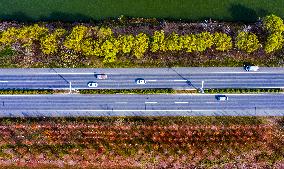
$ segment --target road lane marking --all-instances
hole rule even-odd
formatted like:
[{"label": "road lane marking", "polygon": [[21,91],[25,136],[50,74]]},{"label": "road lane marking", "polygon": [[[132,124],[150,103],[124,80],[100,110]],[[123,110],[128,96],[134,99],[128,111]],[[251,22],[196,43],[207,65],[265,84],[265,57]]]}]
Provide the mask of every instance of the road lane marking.
[{"label": "road lane marking", "polygon": [[121,104],[127,104],[127,102],[116,102],[114,103]]},{"label": "road lane marking", "polygon": [[7,83],[9,81],[0,81],[0,83]]},{"label": "road lane marking", "polygon": [[[106,109],[102,110],[59,110],[55,109],[57,110],[29,110],[29,112],[38,111],[51,111],[56,112],[65,111],[82,112],[82,111],[97,112],[111,112],[109,111],[118,112],[159,112],[157,111],[162,112],[188,112],[201,111],[199,112],[204,111],[202,112],[207,111],[216,112],[216,111],[220,112],[221,111],[235,111],[233,110],[214,109],[207,109],[209,110],[201,109],[194,109],[190,110],[192,109],[184,110],[150,110],[146,109],[145,111],[145,109],[131,110],[117,110],[113,109],[105,110]],[[247,109],[250,110],[255,110],[253,109]],[[240,111],[241,111],[241,109],[237,109]],[[267,110],[265,109],[260,109],[263,110]]]},{"label": "road lane marking", "polygon": [[146,80],[146,82],[156,82],[158,80]]},{"label": "road lane marking", "polygon": [[156,104],[158,102],[145,102],[145,104]]},{"label": "road lane marking", "polygon": [[175,102],[175,104],[187,104],[189,102]]},{"label": "road lane marking", "polygon": [[72,73],[74,72],[67,73],[63,73],[57,72],[59,73],[32,73],[35,74],[50,75],[77,75],[75,74],[82,75],[87,75],[102,74],[107,74],[105,73],[93,73],[95,72],[89,73],[74,73],[76,72]]},{"label": "road lane marking", "polygon": [[210,73],[225,74],[262,74],[260,73],[267,74],[272,74],[275,72],[259,72],[261,71],[255,72],[251,71],[247,72],[246,71],[242,72],[236,72],[238,71],[234,72],[211,72],[201,73],[203,74]]},{"label": "road lane marking", "polygon": [[185,82],[189,80],[176,80],[178,79],[172,81],[181,82]]}]

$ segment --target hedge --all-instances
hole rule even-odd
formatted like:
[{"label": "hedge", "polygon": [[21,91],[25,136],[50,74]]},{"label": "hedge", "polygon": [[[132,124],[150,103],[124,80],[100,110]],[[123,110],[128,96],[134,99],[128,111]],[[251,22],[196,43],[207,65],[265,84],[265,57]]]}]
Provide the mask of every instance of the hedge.
[{"label": "hedge", "polygon": [[78,90],[80,94],[161,94],[174,93],[176,92],[172,89],[90,89],[84,90],[86,89],[80,89]]},{"label": "hedge", "polygon": [[53,94],[57,92],[53,90],[32,90],[26,89],[22,90],[8,89],[6,90],[0,90],[0,94],[5,95],[3,94],[7,95],[6,94],[10,95],[19,94]]},{"label": "hedge", "polygon": [[257,89],[251,88],[245,89],[243,88],[237,89],[231,88],[233,89],[204,89],[204,92],[207,93],[277,93],[282,92],[282,90],[278,88],[264,89]]}]

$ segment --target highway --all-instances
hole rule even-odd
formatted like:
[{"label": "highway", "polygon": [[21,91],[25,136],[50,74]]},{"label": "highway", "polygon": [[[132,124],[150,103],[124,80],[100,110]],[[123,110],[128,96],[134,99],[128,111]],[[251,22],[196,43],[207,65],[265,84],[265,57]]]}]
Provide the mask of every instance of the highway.
[{"label": "highway", "polygon": [[[243,68],[240,67],[236,68],[150,68],[144,69],[140,68],[126,69],[121,68],[109,69],[60,69],[56,68],[44,69],[0,69],[0,89],[69,89],[71,84],[72,89],[88,89],[87,83],[93,81],[98,83],[98,89],[124,89],[159,88],[189,89],[200,88],[201,86],[201,82],[204,81],[204,88],[284,88],[284,68],[270,68],[260,67],[259,72],[246,72]],[[108,79],[102,80],[95,79],[95,74],[108,74]],[[146,85],[137,85],[134,81],[138,78],[142,78],[146,80]]]},{"label": "highway", "polygon": [[165,95],[118,95],[97,95],[60,94],[56,95],[0,95],[0,117],[26,117],[73,116],[188,116],[223,115],[238,116],[251,115],[256,116],[271,115],[284,116],[284,94],[228,94],[229,101],[219,101],[216,99],[216,95],[207,94],[175,95],[171,94]]}]

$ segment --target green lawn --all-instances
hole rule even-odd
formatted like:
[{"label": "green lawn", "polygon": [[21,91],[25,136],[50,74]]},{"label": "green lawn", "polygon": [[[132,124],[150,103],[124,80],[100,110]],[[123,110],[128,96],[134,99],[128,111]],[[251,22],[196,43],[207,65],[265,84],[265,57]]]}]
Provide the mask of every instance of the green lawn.
[{"label": "green lawn", "polygon": [[199,20],[203,20],[207,18],[230,21],[244,21],[248,22],[255,21],[258,16],[263,16],[272,13],[284,18],[284,5],[283,0],[0,0],[0,18],[4,19],[24,21],[50,20],[77,21],[88,21],[91,19],[95,19],[116,18],[122,15],[134,17],[140,17],[176,19]]}]

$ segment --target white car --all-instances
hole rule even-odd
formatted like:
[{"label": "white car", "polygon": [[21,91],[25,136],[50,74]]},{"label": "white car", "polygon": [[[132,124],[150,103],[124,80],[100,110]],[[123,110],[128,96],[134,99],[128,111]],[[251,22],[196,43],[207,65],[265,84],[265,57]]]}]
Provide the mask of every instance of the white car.
[{"label": "white car", "polygon": [[99,79],[107,79],[109,77],[105,74],[96,74],[96,78]]},{"label": "white car", "polygon": [[88,82],[88,87],[92,88],[96,88],[98,85],[98,83],[94,82]]},{"label": "white car", "polygon": [[228,99],[228,97],[224,95],[220,95],[216,97],[218,99],[216,100],[223,101],[227,101]]},{"label": "white car", "polygon": [[145,79],[139,78],[135,80],[136,82],[136,84],[141,85],[142,84],[146,84],[146,83]]},{"label": "white car", "polygon": [[258,66],[246,65],[245,64],[244,69],[247,71],[258,71],[259,67]]}]

